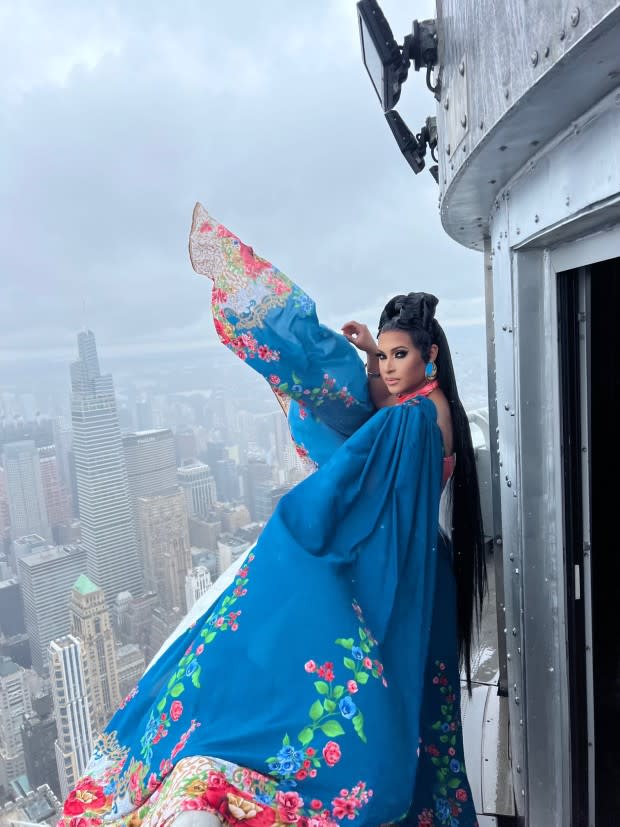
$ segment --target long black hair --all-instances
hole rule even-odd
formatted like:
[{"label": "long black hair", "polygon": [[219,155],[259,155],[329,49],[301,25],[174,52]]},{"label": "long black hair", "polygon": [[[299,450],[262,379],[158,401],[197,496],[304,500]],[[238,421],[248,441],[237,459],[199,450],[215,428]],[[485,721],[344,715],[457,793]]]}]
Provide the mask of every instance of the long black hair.
[{"label": "long black hair", "polygon": [[487,584],[484,539],[477,472],[469,422],[458,394],[449,346],[443,330],[435,318],[435,310],[438,300],[435,296],[422,292],[396,296],[389,301],[382,312],[379,323],[379,333],[400,329],[408,333],[414,346],[419,350],[425,363],[429,363],[431,346],[436,343],[438,352],[435,362],[439,384],[450,405],[456,462],[451,487],[453,567],[457,586],[457,631],[459,660],[465,671],[468,689],[471,694],[471,655],[474,621],[478,629]]}]

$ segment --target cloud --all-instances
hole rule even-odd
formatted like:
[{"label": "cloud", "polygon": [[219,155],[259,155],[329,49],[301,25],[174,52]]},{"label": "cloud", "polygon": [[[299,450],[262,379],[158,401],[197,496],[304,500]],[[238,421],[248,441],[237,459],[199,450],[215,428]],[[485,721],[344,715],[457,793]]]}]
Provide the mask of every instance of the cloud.
[{"label": "cloud", "polygon": [[[11,358],[73,348],[75,332],[86,323],[95,331],[102,346],[123,350],[175,349],[215,341],[208,318],[209,287],[192,273],[187,254],[187,238],[193,202],[200,199],[214,215],[305,287],[316,298],[319,311],[342,324],[356,308],[368,308],[368,317],[376,318],[385,296],[418,288],[435,292],[455,318],[478,319],[482,292],[482,260],[446,238],[439,223],[436,186],[428,173],[414,177],[392,139],[361,62],[354,3],[343,0],[310,4],[236,2],[217,5],[195,2],[82,4],[25,0],[1,11],[6,41],[0,50],[0,100],[2,112],[1,239],[0,334],[4,351]],[[403,92],[400,112],[416,131],[435,107],[421,76],[412,73]],[[382,4],[400,40],[410,27],[396,3]]]}]

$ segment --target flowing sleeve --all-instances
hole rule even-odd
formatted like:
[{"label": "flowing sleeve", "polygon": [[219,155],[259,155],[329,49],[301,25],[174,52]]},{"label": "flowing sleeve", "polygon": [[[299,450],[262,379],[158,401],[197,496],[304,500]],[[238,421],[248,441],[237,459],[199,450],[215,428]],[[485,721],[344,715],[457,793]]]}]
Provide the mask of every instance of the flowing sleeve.
[{"label": "flowing sleeve", "polygon": [[314,301],[274,265],[259,256],[224,226],[213,219],[198,203],[194,209],[189,246],[192,265],[197,272],[213,279],[212,310],[215,329],[222,343],[264,377],[288,414],[289,426],[299,454],[320,466],[331,457],[335,450],[374,413],[364,368],[355,348],[341,335],[319,323]]}]

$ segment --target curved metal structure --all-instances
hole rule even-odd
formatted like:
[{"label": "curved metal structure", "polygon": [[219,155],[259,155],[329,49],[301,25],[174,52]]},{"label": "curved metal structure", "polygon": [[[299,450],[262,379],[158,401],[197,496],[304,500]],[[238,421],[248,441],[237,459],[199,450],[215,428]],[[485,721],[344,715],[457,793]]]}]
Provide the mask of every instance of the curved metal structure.
[{"label": "curved metal structure", "polygon": [[[612,583],[612,517],[605,514],[604,457],[620,369],[620,337],[612,313],[620,282],[620,3],[600,0],[575,5],[542,0],[437,0],[440,92],[437,108],[441,220],[447,233],[461,244],[484,252],[489,368],[489,399],[495,503],[495,544],[503,673],[499,692],[508,698],[511,767],[518,821],[528,827],[592,827],[616,823],[617,751],[606,732],[605,721],[617,720],[619,710],[614,691],[620,656],[607,607],[615,605]],[[592,353],[604,354],[604,370]]]}]

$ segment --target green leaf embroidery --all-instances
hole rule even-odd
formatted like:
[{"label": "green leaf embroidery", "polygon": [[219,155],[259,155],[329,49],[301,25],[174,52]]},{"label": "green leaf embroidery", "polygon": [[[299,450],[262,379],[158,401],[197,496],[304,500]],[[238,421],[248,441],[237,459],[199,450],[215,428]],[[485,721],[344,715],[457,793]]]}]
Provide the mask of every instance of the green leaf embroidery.
[{"label": "green leaf embroidery", "polygon": [[336,737],[344,734],[344,730],[338,721],[334,720],[329,720],[321,724],[320,727],[324,734],[331,738]]},{"label": "green leaf embroidery", "polygon": [[452,788],[450,789],[455,789],[459,787],[461,783],[460,779],[456,778],[452,778],[448,783],[448,787]]},{"label": "green leaf embroidery", "polygon": [[298,739],[302,746],[306,746],[313,740],[314,732],[311,727],[306,727],[298,734]]},{"label": "green leaf embroidery", "polygon": [[365,744],[367,741],[363,728],[364,720],[362,713],[359,710],[356,715],[352,718],[352,722],[355,730],[358,735]]},{"label": "green leaf embroidery", "polygon": [[167,699],[165,695],[159,702],[157,705],[157,711],[161,713],[165,707]]},{"label": "green leaf embroidery", "polygon": [[348,650],[352,649],[354,642],[353,638],[349,638],[345,639],[341,638],[337,638],[335,642],[336,644],[341,646]]},{"label": "green leaf embroidery", "polygon": [[344,686],[340,685],[336,685],[338,686],[335,686],[333,692],[333,696],[335,700],[338,700],[343,696],[344,692]]},{"label": "green leaf embroidery", "polygon": [[364,641],[367,639],[367,635],[365,631],[362,627],[359,627],[359,634],[360,640]]},{"label": "green leaf embroidery", "polygon": [[323,705],[321,701],[317,699],[312,705],[310,709],[309,713],[311,720],[316,721],[322,716],[323,712]]},{"label": "green leaf embroidery", "polygon": [[207,644],[211,642],[215,639],[216,635],[216,632],[212,631],[205,636],[204,640],[205,644]]},{"label": "green leaf embroidery", "polygon": [[345,667],[350,670],[355,671],[356,669],[355,663],[352,659],[348,658],[344,658],[343,661]]},{"label": "green leaf embroidery", "polygon": [[197,669],[192,675],[191,677],[193,685],[197,688],[200,688],[200,682],[199,678],[201,669]]},{"label": "green leaf embroidery", "polygon": [[172,687],[170,691],[170,695],[174,698],[178,697],[179,696],[183,693],[185,686],[181,683],[177,683]]},{"label": "green leaf embroidery", "polygon": [[323,681],[315,681],[314,685],[318,693],[322,695],[327,695],[329,691],[329,688],[327,683]]},{"label": "green leaf embroidery", "polygon": [[283,740],[283,745],[286,746],[290,745],[290,739],[287,733],[284,737]]},{"label": "green leaf embroidery", "polygon": [[357,676],[357,680],[356,678],[358,684],[365,685],[368,681],[369,677],[368,673],[364,672],[360,672]]},{"label": "green leaf embroidery", "polygon": [[328,698],[323,703],[325,711],[329,713],[334,712],[336,708],[336,702]]}]

